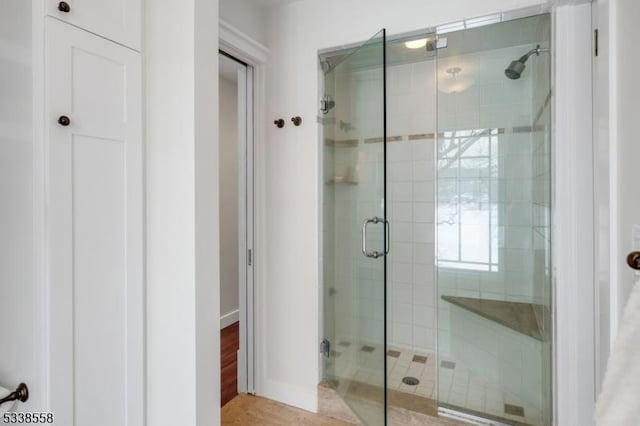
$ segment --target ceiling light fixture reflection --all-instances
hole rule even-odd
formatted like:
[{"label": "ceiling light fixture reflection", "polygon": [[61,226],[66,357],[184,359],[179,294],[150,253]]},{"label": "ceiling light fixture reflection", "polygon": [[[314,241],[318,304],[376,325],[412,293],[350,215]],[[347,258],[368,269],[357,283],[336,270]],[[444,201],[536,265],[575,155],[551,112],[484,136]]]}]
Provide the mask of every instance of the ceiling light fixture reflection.
[{"label": "ceiling light fixture reflection", "polygon": [[405,42],[405,46],[409,49],[417,49],[425,47],[427,44],[427,40],[426,38],[424,39],[413,40]]},{"label": "ceiling light fixture reflection", "polygon": [[450,74],[451,78],[445,78],[441,79],[438,83],[438,87],[440,91],[449,94],[462,92],[473,86],[474,80],[470,78],[458,76],[462,70],[460,67],[454,67],[446,69],[446,73]]}]

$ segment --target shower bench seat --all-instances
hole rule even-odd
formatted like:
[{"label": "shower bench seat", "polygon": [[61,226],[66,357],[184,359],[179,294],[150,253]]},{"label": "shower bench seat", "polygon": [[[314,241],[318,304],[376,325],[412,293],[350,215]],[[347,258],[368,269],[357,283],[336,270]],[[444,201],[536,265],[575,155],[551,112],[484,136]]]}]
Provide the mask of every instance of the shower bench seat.
[{"label": "shower bench seat", "polygon": [[543,305],[538,304],[514,302],[486,299],[441,295],[442,299],[454,305],[474,313],[482,317],[500,324],[511,329],[540,341],[544,341],[544,336],[542,324]]}]

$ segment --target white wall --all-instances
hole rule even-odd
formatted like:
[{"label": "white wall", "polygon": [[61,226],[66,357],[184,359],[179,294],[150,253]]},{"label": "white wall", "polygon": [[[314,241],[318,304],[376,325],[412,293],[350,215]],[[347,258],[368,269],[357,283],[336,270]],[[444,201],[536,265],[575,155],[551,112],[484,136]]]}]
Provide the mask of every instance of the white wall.
[{"label": "white wall", "polygon": [[[616,304],[614,324],[618,322],[633,285],[638,282],[638,275],[626,265],[626,256],[633,251],[640,251],[640,198],[637,191],[637,183],[640,179],[638,164],[640,157],[640,143],[638,143],[637,128],[638,113],[640,106],[640,85],[636,71],[640,65],[640,59],[635,53],[634,41],[639,34],[637,21],[640,17],[640,3],[633,0],[621,0],[616,3],[615,18],[616,24],[612,36],[616,51],[613,64],[616,82],[612,88],[616,112],[612,119],[612,124],[616,129],[613,159],[615,163],[613,167],[615,191],[614,200],[614,219],[617,223],[617,243],[614,262],[612,267],[617,269],[617,298],[612,301]],[[633,231],[635,225],[637,231]]]},{"label": "white wall", "polygon": [[325,1],[304,0],[269,10],[267,34],[271,52],[268,69],[268,119],[300,115],[305,120],[302,127],[287,126],[283,129],[270,128],[266,157],[267,238],[269,251],[266,255],[265,309],[266,343],[261,392],[266,396],[308,409],[316,410],[316,386],[319,375],[318,331],[319,315],[319,176],[318,111],[319,85],[317,50],[365,40],[385,26],[390,34],[405,32],[471,17],[544,3],[539,0],[489,0],[481,2],[466,0],[444,2],[432,0],[407,0],[400,8],[398,3],[383,0]]},{"label": "white wall", "polygon": [[219,9],[220,19],[232,25],[240,30],[245,34],[258,41],[264,44],[267,36],[265,15],[266,11],[260,6],[250,0],[220,0]]},{"label": "white wall", "polygon": [[0,386],[13,389],[21,382],[26,382],[34,392],[28,404],[17,407],[22,410],[37,411],[41,408],[36,403],[35,395],[43,392],[42,383],[36,381],[37,368],[36,363],[36,308],[34,304],[37,293],[34,286],[34,225],[33,160],[34,144],[32,102],[32,2],[20,0],[10,0],[3,3],[3,11],[0,15],[0,66],[3,76],[0,82],[0,197],[2,207],[0,211],[0,325]]},{"label": "white wall", "polygon": [[146,108],[147,180],[147,390],[148,424],[155,426],[180,424],[189,425],[211,425],[219,423],[220,380],[219,347],[218,130],[218,0],[193,0],[181,2],[179,8],[168,0],[146,2],[145,17]]},{"label": "white wall", "polygon": [[634,131],[640,87],[632,70],[637,66],[638,59],[634,55],[628,56],[632,50],[632,39],[638,35],[638,29],[633,23],[640,15],[640,4],[630,0],[597,0],[594,4],[594,27],[599,29],[600,47],[598,57],[594,59],[594,122],[596,157],[595,178],[597,242],[598,314],[598,381],[602,379],[605,373],[609,352],[615,341],[620,319],[631,288],[638,279],[626,263],[628,252],[640,250],[640,242],[634,244],[633,225],[640,224],[640,203],[634,185],[640,178],[637,169],[637,159],[640,153]]},{"label": "white wall", "polygon": [[[220,188],[220,274],[221,295],[220,308],[221,318],[230,321],[237,321],[238,315],[239,284],[238,277],[239,266],[238,253],[238,154],[238,86],[236,82],[223,78],[219,78],[219,109],[220,113],[219,144],[220,166],[219,170]],[[229,60],[224,57],[219,60]],[[221,324],[222,328],[226,324]]]}]

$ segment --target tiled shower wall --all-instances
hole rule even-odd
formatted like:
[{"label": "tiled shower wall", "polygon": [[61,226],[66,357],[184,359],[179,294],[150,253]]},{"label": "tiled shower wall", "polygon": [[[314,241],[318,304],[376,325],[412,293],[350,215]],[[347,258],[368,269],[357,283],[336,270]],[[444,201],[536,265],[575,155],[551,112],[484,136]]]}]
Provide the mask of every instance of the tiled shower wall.
[{"label": "tiled shower wall", "polygon": [[459,93],[447,93],[435,90],[436,60],[393,66],[388,69],[388,105],[387,208],[392,231],[391,237],[392,245],[388,275],[388,333],[390,343],[395,346],[427,351],[435,348],[436,311],[437,307],[434,266],[435,252],[435,138],[438,125],[441,139],[446,131],[499,129],[499,135],[494,137],[496,149],[494,153],[498,174],[487,179],[493,187],[492,199],[498,206],[498,260],[498,271],[489,272],[440,268],[438,280],[443,294],[526,302],[542,302],[534,284],[533,210],[532,206],[533,186],[531,157],[533,148],[532,123],[532,80],[529,72],[516,82],[506,79],[503,73],[506,58],[517,58],[532,47],[527,45],[455,57],[438,58],[437,78],[443,86],[451,76],[445,70],[455,67],[463,68],[458,77],[473,79],[471,87]]},{"label": "tiled shower wall", "polygon": [[[488,129],[493,135],[488,136],[491,149],[488,161],[491,165],[486,174],[480,173],[475,177],[467,175],[463,179],[467,188],[479,187],[479,193],[469,189],[465,195],[475,203],[482,199],[480,188],[490,188],[490,197],[478,205],[491,204],[494,213],[491,244],[496,256],[485,270],[475,270],[465,267],[440,267],[438,271],[438,294],[475,298],[539,304],[544,304],[550,289],[548,278],[548,198],[549,172],[548,108],[545,103],[548,93],[548,57],[544,54],[530,59],[520,80],[508,80],[502,72],[510,62],[536,46],[530,44],[439,59],[439,83],[446,79],[445,69],[456,66],[470,69],[468,76],[474,80],[474,85],[463,93],[438,94],[439,133],[475,129]],[[518,333],[446,303],[439,304],[439,356],[466,364],[474,372],[503,391],[505,400],[525,408],[525,412],[537,419],[549,412],[544,391],[551,388],[546,382],[545,343]],[[453,174],[438,165],[438,183],[440,188]],[[438,209],[446,209],[447,202],[454,206],[460,201],[439,195]],[[447,224],[439,216],[439,249],[446,245],[442,235]],[[473,233],[473,227],[466,227],[463,220],[460,233]],[[543,114],[537,124],[535,119],[541,109]],[[441,263],[445,254],[439,253]]]},{"label": "tiled shower wall", "polygon": [[[448,78],[446,70],[456,66],[462,68],[460,76],[474,79],[474,85],[461,93],[438,93],[438,122],[439,132],[479,129],[498,130],[489,142],[493,147],[491,154],[492,170],[474,177],[466,177],[465,181],[479,189],[474,198],[480,199],[480,193],[491,189],[491,198],[487,201],[496,207],[496,225],[491,229],[498,234],[492,242],[492,250],[497,250],[493,271],[475,271],[465,268],[441,268],[438,272],[438,284],[442,294],[458,296],[532,303],[536,297],[533,279],[533,229],[532,200],[533,188],[531,155],[532,151],[531,102],[532,88],[531,69],[527,70],[519,80],[508,80],[502,72],[510,61],[521,56],[531,49],[531,44],[439,59],[439,81],[442,85]],[[447,171],[439,170],[440,184],[447,178]],[[448,199],[438,199],[439,206],[447,208]]]},{"label": "tiled shower wall", "polygon": [[[346,70],[332,74],[332,79],[325,78],[325,90],[336,100],[335,107],[324,117],[323,174],[323,274],[324,288],[323,299],[325,336],[331,338],[334,347],[341,342],[349,342],[356,345],[382,344],[384,340],[384,264],[382,259],[366,259],[361,252],[361,228],[363,219],[383,215],[382,205],[384,174],[382,158],[382,145],[378,139],[383,136],[382,115],[382,73],[380,69],[357,71]],[[370,225],[368,243],[371,249],[382,250],[382,227]],[[347,376],[346,370],[359,363],[345,357],[333,359],[336,371]],[[382,355],[379,364],[383,365]]]},{"label": "tiled shower wall", "polygon": [[[541,303],[544,297],[534,284],[534,217],[533,198],[538,190],[533,180],[535,164],[531,160],[535,142],[531,119],[538,96],[532,104],[532,77],[535,69],[533,62],[520,81],[507,80],[502,72],[509,59],[519,57],[533,46],[527,45],[455,57],[443,57],[438,60],[438,79],[450,78],[444,70],[456,66],[463,68],[459,76],[473,77],[474,85],[460,93],[435,93],[436,60],[389,67],[387,77],[388,112],[387,179],[387,214],[391,227],[391,250],[388,265],[388,336],[390,345],[420,351],[435,350],[437,300],[434,265],[435,253],[435,155],[436,111],[438,106],[440,132],[451,130],[500,129],[497,144],[498,175],[494,180],[494,201],[499,204],[498,225],[499,234],[498,271],[486,272],[441,268],[438,279],[441,293],[461,296]],[[341,104],[331,114],[337,121],[330,136],[337,145],[325,148],[325,156],[335,156],[335,161],[324,161],[336,170],[325,170],[325,178],[344,174],[351,167],[358,186],[339,184],[325,186],[325,203],[335,205],[335,215],[325,219],[325,232],[353,235],[353,246],[325,245],[324,250],[332,250],[337,263],[325,262],[325,273],[336,281],[336,288],[347,288],[346,283],[357,279],[358,289],[352,289],[360,306],[358,318],[351,318],[346,322],[371,331],[363,333],[375,341],[377,327],[382,323],[380,306],[382,284],[376,262],[351,257],[346,253],[358,253],[360,220],[378,210],[366,205],[367,199],[376,200],[375,187],[381,186],[380,153],[379,143],[365,139],[379,136],[366,105],[376,102],[370,97],[379,92],[378,82],[365,71],[353,73],[350,81],[337,82],[336,90],[350,91],[353,105]],[[446,356],[448,352],[448,307],[442,303],[441,330],[440,353]],[[360,203],[354,203],[353,191],[373,192]],[[349,299],[344,292],[335,302],[340,305]],[[351,308],[337,306],[339,312],[349,315]],[[363,110],[361,117],[352,115]]]},{"label": "tiled shower wall", "polygon": [[387,79],[388,111],[387,178],[387,214],[391,231],[391,248],[387,274],[388,302],[388,334],[390,346],[411,349],[417,352],[433,351],[435,347],[436,311],[436,295],[434,266],[435,154],[436,103],[434,82],[435,78],[435,61],[393,66],[388,69]]},{"label": "tiled shower wall", "polygon": [[[435,61],[389,67],[387,77],[388,112],[387,179],[387,217],[390,222],[390,254],[387,273],[388,345],[422,352],[433,351],[435,347],[436,296],[434,264],[435,153],[436,100],[434,96]],[[337,336],[345,339],[359,334],[371,342],[380,343],[379,331],[383,325],[383,280],[380,260],[365,259],[359,252],[361,220],[376,214],[382,215],[381,206],[373,204],[382,197],[383,166],[381,141],[374,138],[381,136],[376,108],[381,87],[376,71],[364,70],[338,76],[328,84],[335,85],[335,93],[348,93],[325,118],[324,175],[324,281],[337,290],[335,295],[325,294],[325,307],[334,311],[341,328],[334,330]],[[369,227],[369,244],[373,246],[383,237],[376,226]],[[350,236],[348,240],[343,238],[337,243],[333,235]],[[359,307],[348,306],[352,296]],[[324,327],[333,327],[335,321],[331,321]],[[335,178],[348,180],[335,183]]]}]

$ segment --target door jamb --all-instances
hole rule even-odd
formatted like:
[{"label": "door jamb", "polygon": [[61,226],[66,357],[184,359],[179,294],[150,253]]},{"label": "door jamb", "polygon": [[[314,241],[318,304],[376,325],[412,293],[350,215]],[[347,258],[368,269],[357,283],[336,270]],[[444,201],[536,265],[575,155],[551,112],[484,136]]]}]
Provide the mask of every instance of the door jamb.
[{"label": "door jamb", "polygon": [[[264,294],[260,291],[261,283],[265,282],[265,268],[260,262],[266,250],[264,234],[265,230],[265,209],[264,186],[266,169],[265,152],[266,129],[264,125],[266,112],[266,65],[268,52],[267,48],[227,22],[219,20],[219,48],[249,65],[248,72],[252,71],[253,102],[248,102],[248,109],[253,111],[253,123],[247,123],[247,145],[245,166],[253,161],[253,170],[248,170],[244,177],[249,179],[253,178],[253,200],[246,199],[247,227],[253,222],[253,247],[250,247],[250,231],[246,234],[249,240],[241,237],[240,247],[242,251],[239,264],[241,265],[240,276],[247,277],[246,298],[241,298],[240,304],[245,304],[246,321],[249,326],[247,336],[251,341],[246,347],[246,353],[240,353],[238,371],[247,371],[247,383],[239,383],[239,390],[254,394],[261,394],[263,369],[262,364],[264,359],[262,339],[264,335],[263,306]],[[252,249],[252,265],[248,266],[246,248]],[[253,204],[253,214],[251,218],[251,204]],[[253,135],[249,134],[253,127]],[[249,149],[253,143],[253,150]],[[240,314],[243,310],[241,305]]]},{"label": "door jamb", "polygon": [[592,424],[596,392],[595,366],[596,362],[595,304],[597,295],[594,280],[594,219],[593,214],[594,196],[592,102],[592,37],[591,4],[585,3],[555,7],[553,15],[553,89],[555,100],[553,107],[552,180],[554,184],[552,206],[552,243],[554,326],[553,354],[554,424]]}]

